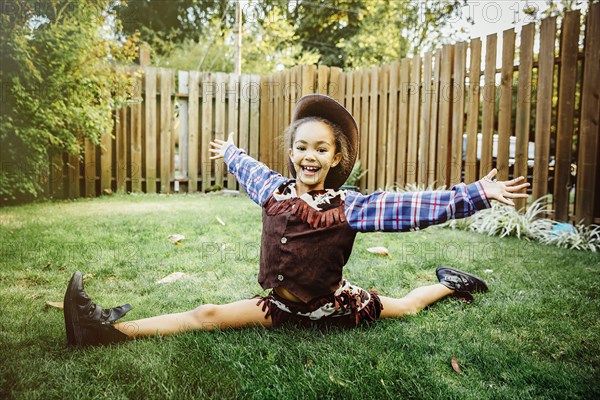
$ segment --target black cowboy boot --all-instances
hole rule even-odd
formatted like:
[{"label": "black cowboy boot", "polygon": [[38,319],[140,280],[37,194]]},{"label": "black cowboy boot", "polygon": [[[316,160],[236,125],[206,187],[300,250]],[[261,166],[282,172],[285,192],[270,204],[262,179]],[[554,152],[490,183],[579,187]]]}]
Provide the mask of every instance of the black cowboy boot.
[{"label": "black cowboy boot", "polygon": [[486,292],[488,288],[485,282],[481,279],[475,276],[459,270],[446,266],[441,266],[436,269],[436,274],[440,283],[445,286],[459,293]]},{"label": "black cowboy boot", "polygon": [[75,346],[102,345],[119,342],[126,340],[128,336],[112,326],[112,323],[126,314],[132,308],[129,304],[109,309],[104,309],[92,301],[83,289],[83,278],[81,273],[78,271],[73,274],[66,291],[64,298],[64,315],[68,345]]}]

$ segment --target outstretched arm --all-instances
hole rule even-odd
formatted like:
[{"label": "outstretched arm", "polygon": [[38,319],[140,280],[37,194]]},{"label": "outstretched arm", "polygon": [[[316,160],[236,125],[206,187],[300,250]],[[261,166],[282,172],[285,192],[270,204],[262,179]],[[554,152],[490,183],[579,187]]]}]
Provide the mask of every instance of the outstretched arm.
[{"label": "outstretched arm", "polygon": [[262,205],[273,192],[282,184],[288,180],[276,172],[271,170],[264,164],[247,155],[243,150],[236,147],[233,142],[233,133],[230,133],[227,141],[216,139],[210,142],[211,148],[208,150],[212,153],[211,160],[217,160],[222,158],[228,167],[228,171],[234,175],[240,184],[246,191],[250,198],[259,205]]},{"label": "outstretched arm", "polygon": [[445,191],[415,192],[409,193],[377,192],[364,196],[358,193],[349,191],[346,195],[345,208],[345,214],[349,224],[355,230],[364,232],[375,231],[385,231],[392,232],[418,230],[453,219],[465,218],[480,210],[491,207],[490,200],[496,200],[509,205],[514,205],[510,199],[528,196],[524,194],[513,193],[528,186],[528,183],[518,184],[524,179],[520,177],[510,181],[500,182],[491,181],[497,172],[494,168],[484,179],[468,185],[461,183]]}]

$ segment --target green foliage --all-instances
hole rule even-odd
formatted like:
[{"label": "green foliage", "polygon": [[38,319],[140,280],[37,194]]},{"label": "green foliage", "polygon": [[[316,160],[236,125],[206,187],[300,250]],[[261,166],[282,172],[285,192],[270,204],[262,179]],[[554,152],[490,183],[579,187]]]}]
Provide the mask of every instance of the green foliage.
[{"label": "green foliage", "polygon": [[[269,74],[281,69],[288,68],[301,64],[312,64],[317,62],[319,58],[317,54],[303,50],[302,46],[296,42],[293,29],[285,18],[279,8],[272,8],[262,24],[247,24],[243,32],[242,72],[246,73]],[[201,37],[197,41],[188,39],[179,44],[173,44],[173,48],[169,53],[162,56],[157,53],[155,60],[157,65],[184,70],[190,70],[234,72],[234,49],[230,42],[232,30],[223,31],[222,21],[211,21],[211,27],[212,37]],[[164,44],[160,44],[161,48],[168,47]]]},{"label": "green foliage", "polygon": [[[279,69],[304,63],[315,63],[348,68],[358,68],[397,60],[412,52],[420,52],[448,39],[452,28],[449,21],[459,13],[462,2],[458,0],[396,1],[372,0],[300,0],[292,3],[287,0],[264,0],[242,3],[243,39],[243,71],[253,73],[271,73]],[[124,33],[141,32],[141,40],[149,42],[160,65],[183,66],[187,69],[228,72],[233,69],[232,51],[235,20],[235,3],[226,1],[177,0],[170,2],[157,0],[123,2],[118,8],[124,19]]]},{"label": "green foliage", "polygon": [[116,44],[102,36],[110,0],[78,1],[51,1],[42,3],[32,0],[15,3],[14,13],[1,15],[2,68],[0,75],[3,90],[2,107],[0,113],[0,140],[2,167],[0,174],[0,198],[7,200],[36,197],[42,193],[44,180],[48,178],[48,154],[65,152],[78,155],[85,137],[98,145],[101,135],[112,133],[112,111],[127,95],[127,85],[113,67],[115,63],[131,60],[136,49],[132,40]]},{"label": "green foliage", "polygon": [[[435,48],[448,36],[447,32],[450,31],[449,20],[456,17],[460,10],[460,2],[452,0],[434,1],[364,1],[365,8],[359,13],[358,29],[354,35],[341,38],[337,45],[343,52],[344,62],[343,66],[356,68],[371,66],[398,60],[410,54],[417,54],[429,49]],[[448,28],[445,32],[442,28]]]}]

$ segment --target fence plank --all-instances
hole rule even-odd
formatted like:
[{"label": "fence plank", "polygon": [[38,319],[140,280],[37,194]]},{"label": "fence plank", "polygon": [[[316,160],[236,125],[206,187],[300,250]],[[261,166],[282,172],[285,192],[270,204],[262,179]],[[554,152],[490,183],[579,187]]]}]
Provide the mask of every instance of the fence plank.
[{"label": "fence plank", "polygon": [[598,142],[600,111],[600,87],[598,83],[600,79],[600,3],[596,3],[590,7],[587,19],[583,83],[581,106],[581,122],[577,180],[576,207],[575,212],[577,221],[583,220],[585,224],[593,224],[594,210],[594,205],[597,204],[596,191],[598,168]]},{"label": "fence plank", "polygon": [[362,114],[361,111],[361,103],[362,81],[362,70],[357,70],[352,73],[352,83],[349,87],[353,88],[352,93],[352,113],[356,121],[357,125],[359,129],[360,149],[359,159],[360,159],[364,168],[366,168],[365,160],[362,160],[361,153],[362,155],[362,145],[363,141],[362,137],[367,133],[362,130],[361,119]]},{"label": "fence plank", "polygon": [[[353,116],[356,122],[357,118],[354,112],[354,104],[353,100],[354,94],[354,75],[351,71],[343,74],[344,78],[344,101],[343,103],[345,106]],[[360,137],[360,131],[359,134]]]},{"label": "fence plank", "polygon": [[464,120],[465,98],[465,78],[466,56],[466,42],[460,42],[455,46],[454,71],[454,78],[452,88],[452,99],[453,103],[452,108],[452,127],[450,151],[450,186],[461,182],[462,164],[462,149],[465,118]]},{"label": "fence plank", "polygon": [[317,84],[315,90],[316,93],[328,95],[329,77],[329,67],[325,66],[326,65],[319,64],[317,68]]},{"label": "fence plank", "polygon": [[436,180],[442,185],[449,185],[449,149],[450,127],[450,115],[452,103],[452,71],[454,51],[454,46],[449,45],[445,45],[442,49],[440,80],[439,120],[437,169],[436,176]]},{"label": "fence plank", "polygon": [[[174,178],[176,180],[188,178],[188,145],[189,141],[188,137],[189,125],[189,115],[188,108],[189,97],[180,97],[178,100],[179,107],[178,118],[178,145],[175,157],[179,160],[175,163]],[[178,71],[178,87],[177,92],[185,95],[189,95],[189,71]]]},{"label": "fence plank", "polygon": [[389,74],[389,89],[387,129],[386,164],[386,185],[394,186],[396,182],[396,158],[398,138],[398,106],[399,84],[399,62],[394,62],[390,65]]},{"label": "fence plank", "polygon": [[[226,105],[225,90],[227,83],[227,74],[219,72],[215,74],[215,100],[214,104],[215,108],[214,125],[214,139],[218,139],[222,140],[226,139],[226,135],[225,131],[226,127]],[[214,162],[214,171],[215,185],[223,187],[224,176],[226,172],[226,167],[224,163],[220,161]]]},{"label": "fence plank", "polygon": [[375,171],[369,171],[368,167],[369,165],[369,122],[369,92],[370,82],[368,69],[361,69],[362,78],[361,76],[362,86],[360,93],[361,109],[361,120],[360,131],[362,132],[360,149],[361,161],[368,172],[362,178],[359,186],[366,189],[368,184],[369,175],[373,175]]},{"label": "fence plank", "polygon": [[[277,140],[275,152],[278,157],[278,161],[281,166],[284,176],[288,176],[289,170],[285,149],[288,147],[285,144],[284,130],[286,126],[285,113],[285,109],[289,106],[288,102],[285,98],[285,92],[284,88],[285,82],[285,73],[282,71],[277,74],[277,89],[276,93],[277,103],[277,128],[275,132]],[[311,73],[312,82],[314,82],[314,73]],[[304,73],[306,66],[302,66],[302,73]]]},{"label": "fence plank", "polygon": [[51,197],[55,199],[60,199],[64,198],[64,189],[65,191],[63,172],[64,167],[63,154],[59,152],[53,152],[50,158],[50,171],[48,185],[49,192]]},{"label": "fence plank", "polygon": [[554,197],[555,219],[559,221],[568,221],[569,211],[570,171],[574,122],[578,48],[580,17],[579,11],[573,11],[565,14],[562,25],[560,48],[559,94],[557,130],[555,182]]},{"label": "fence plank", "polygon": [[316,65],[302,65],[302,96],[309,94],[315,93],[315,81],[316,77],[315,76],[317,69]]},{"label": "fence plank", "polygon": [[130,119],[131,129],[130,153],[131,155],[130,163],[131,177],[131,191],[135,193],[142,192],[142,106],[141,102],[142,94],[142,80],[139,75],[136,79],[135,89],[133,94],[134,98],[134,102],[131,107]]},{"label": "fence plank", "polygon": [[160,147],[161,151],[160,166],[160,173],[161,193],[168,193],[172,190],[170,188],[171,174],[171,166],[173,155],[172,128],[172,113],[171,106],[172,82],[173,78],[171,70],[161,68],[160,73],[160,97],[161,101],[160,124]]},{"label": "fence plank", "polygon": [[[331,97],[337,101],[344,106],[345,92],[345,78],[340,67],[330,67],[330,79],[327,94]],[[351,108],[345,107],[349,110]]]},{"label": "fence plank", "polygon": [[260,86],[260,75],[251,75],[247,93],[250,104],[250,121],[249,144],[249,155],[255,159],[259,159],[259,146],[260,142],[259,135],[259,124]]},{"label": "fence plank", "polygon": [[409,101],[409,117],[407,163],[406,174],[407,183],[416,183],[417,171],[417,154],[418,146],[419,124],[420,94],[421,72],[421,58],[419,54],[413,57],[411,68],[410,88]]},{"label": "fence plank", "polygon": [[430,125],[431,121],[431,108],[432,92],[431,88],[432,84],[432,53],[428,52],[424,55],[423,62],[423,75],[421,87],[422,94],[421,95],[422,100],[420,103],[421,107],[420,120],[417,161],[418,165],[417,174],[417,184],[427,186],[427,170],[429,151],[429,142],[431,135]]},{"label": "fence plank", "polygon": [[383,65],[377,69],[379,83],[377,91],[379,95],[378,115],[377,124],[377,148],[376,153],[377,169],[376,188],[385,189],[387,179],[386,172],[387,134],[387,125],[389,78],[389,65]]},{"label": "fence plank", "polygon": [[495,79],[496,75],[497,34],[492,34],[487,36],[486,41],[486,48],[483,97],[482,108],[482,135],[481,154],[479,176],[483,177],[493,168],[492,158],[495,117],[496,83]]},{"label": "fence plank", "polygon": [[188,126],[189,130],[188,135],[188,166],[187,166],[189,178],[188,185],[188,190],[191,194],[197,192],[198,184],[199,158],[199,134],[200,104],[199,100],[200,94],[200,84],[201,74],[195,71],[191,71],[189,77],[189,90],[188,113]]},{"label": "fence plank", "polygon": [[[240,93],[239,84],[239,76],[235,74],[230,75],[227,83],[228,87],[228,97],[227,112],[228,116],[227,133],[227,139],[231,132],[233,135],[234,144],[239,145],[239,91]],[[227,175],[227,188],[234,190],[237,186],[237,182],[233,174],[229,173]],[[269,129],[268,124],[265,124],[265,129]]]},{"label": "fence plank", "polygon": [[471,40],[470,46],[471,50],[470,55],[469,81],[468,92],[467,131],[466,153],[464,169],[464,179],[467,184],[477,180],[477,135],[479,131],[478,127],[479,115],[480,93],[481,47],[481,40],[477,38]]},{"label": "fence plank", "polygon": [[84,141],[84,195],[87,197],[97,197],[96,186],[96,147],[87,137]]},{"label": "fence plank", "polygon": [[125,193],[127,188],[126,186],[127,170],[127,139],[129,135],[127,127],[127,107],[122,107],[116,111],[117,115],[116,138],[116,190],[120,193]]},{"label": "fence plank", "polygon": [[554,68],[554,53],[556,34],[556,17],[551,17],[543,20],[541,24],[540,45],[538,60],[537,97],[535,135],[535,145],[534,166],[532,186],[532,193],[533,201],[547,194],[548,182],[548,171],[550,146],[552,108],[552,99]]},{"label": "fence plank", "polygon": [[426,184],[436,186],[436,165],[438,129],[438,116],[440,97],[440,76],[441,49],[438,49],[435,54],[435,63],[433,73],[433,81],[431,101],[431,118],[429,126],[429,151],[427,167],[427,180]]},{"label": "fence plank", "polygon": [[406,161],[408,137],[409,105],[409,90],[411,82],[410,79],[411,59],[407,58],[401,59],[400,72],[400,90],[399,99],[398,130],[397,148],[396,177],[397,185],[401,188],[403,188],[407,182],[406,173]]},{"label": "fence plank", "polygon": [[369,192],[375,191],[377,187],[377,175],[379,171],[377,163],[377,150],[378,146],[377,129],[378,101],[378,68],[374,67],[369,69],[368,74],[370,75],[369,96],[369,114],[368,153],[367,157],[368,161],[368,168],[369,172],[367,178],[367,187]]},{"label": "fence plank", "polygon": [[[260,89],[261,93],[260,98],[260,133],[259,156],[259,160],[269,166],[270,168],[275,169],[273,165],[274,163],[272,156],[271,149],[272,138],[270,129],[269,116],[272,115],[270,108],[270,100],[269,95],[270,89],[268,76],[261,76]],[[231,120],[231,113],[230,115],[230,122]]]},{"label": "fence plank", "polygon": [[101,154],[100,158],[101,172],[101,176],[100,180],[101,186],[101,194],[108,194],[112,193],[112,141],[111,134],[106,133],[101,136]]},{"label": "fence plank", "polygon": [[[212,137],[213,123],[213,105],[214,85],[213,81],[214,77],[212,73],[203,73],[201,80],[201,91],[202,101],[201,105],[202,113],[201,125],[200,156],[201,188],[201,192],[205,192],[212,184],[212,164],[209,160],[210,156],[209,148]],[[248,149],[242,141],[243,135],[240,139],[240,147]]]},{"label": "fence plank", "polygon": [[503,32],[501,81],[500,92],[498,122],[498,139],[497,166],[498,172],[497,176],[498,180],[507,180],[509,176],[509,145],[512,128],[512,99],[513,77],[513,67],[515,47],[515,34],[514,29],[508,29]]},{"label": "fence plank", "polygon": [[156,130],[157,132],[156,89],[157,69],[148,66],[145,70],[145,161],[146,159],[145,167],[146,193],[156,193],[157,165],[157,137]]},{"label": "fence plank", "polygon": [[80,197],[80,154],[69,154],[67,160],[67,168],[68,198],[76,198]]},{"label": "fence plank", "polygon": [[[531,23],[523,27],[521,33],[521,40],[519,56],[519,65],[518,84],[517,103],[515,129],[516,142],[515,151],[515,164],[514,177],[522,176],[527,177],[528,169],[528,151],[531,110],[530,112],[531,101],[533,57],[534,32],[535,24]],[[526,199],[514,199],[516,209],[524,208]]]}]

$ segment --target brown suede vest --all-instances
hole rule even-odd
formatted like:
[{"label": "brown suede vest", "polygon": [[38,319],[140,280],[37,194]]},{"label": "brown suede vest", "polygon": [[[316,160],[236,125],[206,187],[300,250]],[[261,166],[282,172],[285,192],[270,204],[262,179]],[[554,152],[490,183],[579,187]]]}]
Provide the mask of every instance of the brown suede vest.
[{"label": "brown suede vest", "polygon": [[323,211],[316,210],[299,198],[276,201],[272,195],[263,206],[263,225],[259,276],[258,280],[263,289],[283,287],[305,302],[332,293],[339,287],[344,266],[350,257],[356,233],[347,223],[344,213],[344,202],[338,199]]}]

